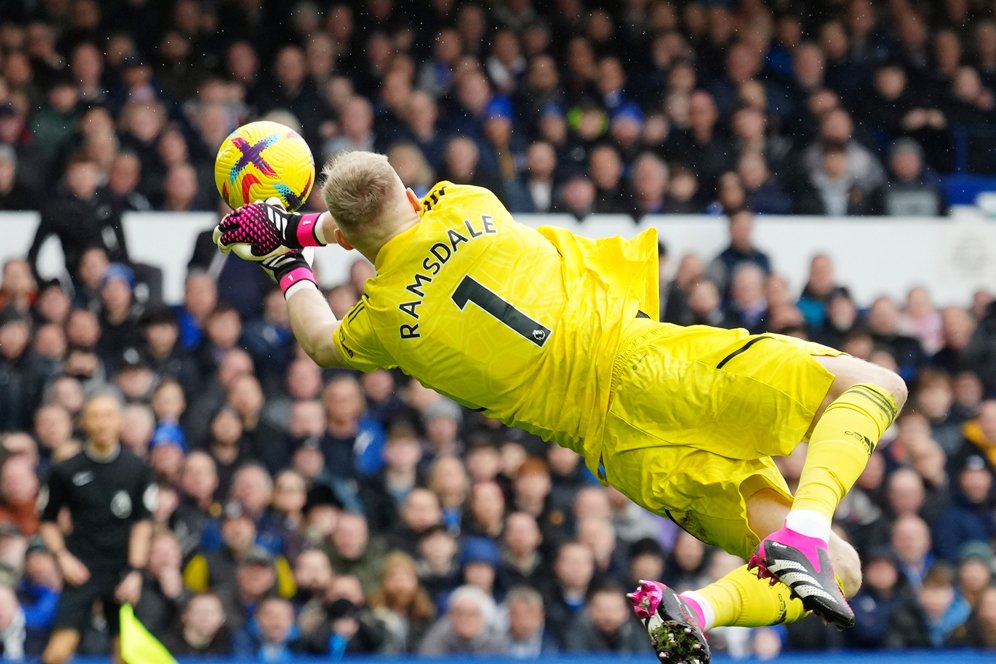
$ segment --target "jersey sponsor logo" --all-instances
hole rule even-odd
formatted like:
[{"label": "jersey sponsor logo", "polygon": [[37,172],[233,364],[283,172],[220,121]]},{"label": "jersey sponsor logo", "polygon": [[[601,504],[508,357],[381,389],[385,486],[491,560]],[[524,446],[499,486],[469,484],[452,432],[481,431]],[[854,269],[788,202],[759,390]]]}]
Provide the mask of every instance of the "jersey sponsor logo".
[{"label": "jersey sponsor logo", "polygon": [[113,496],[110,503],[110,510],[114,516],[120,519],[125,519],[131,516],[132,512],[132,504],[131,499],[127,491],[123,490],[119,490]]},{"label": "jersey sponsor logo", "polygon": [[[425,286],[432,283],[443,267],[458,251],[462,245],[482,236],[496,234],[497,230],[492,215],[482,214],[478,225],[468,219],[464,220],[467,236],[453,229],[447,229],[446,239],[438,241],[431,245],[421,264],[426,274],[419,272],[414,273],[410,283],[405,286],[406,290],[419,299],[399,303],[398,308],[417,322],[420,317],[418,308],[422,303],[426,293]],[[399,325],[399,334],[401,339],[416,339],[420,337],[418,322]]]},{"label": "jersey sponsor logo", "polygon": [[73,475],[72,482],[75,486],[80,487],[87,485],[94,480],[94,473],[89,470],[84,470]]}]

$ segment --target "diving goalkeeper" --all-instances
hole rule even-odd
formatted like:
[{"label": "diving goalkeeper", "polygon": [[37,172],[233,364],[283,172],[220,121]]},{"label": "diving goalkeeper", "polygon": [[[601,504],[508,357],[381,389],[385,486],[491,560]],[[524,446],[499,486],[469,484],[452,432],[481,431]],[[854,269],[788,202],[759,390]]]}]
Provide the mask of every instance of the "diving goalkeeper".
[{"label": "diving goalkeeper", "polygon": [[[651,229],[628,241],[618,238],[588,240],[556,228],[533,229],[517,223],[492,192],[478,187],[440,182],[421,200],[405,187],[383,155],[351,151],[327,164],[322,194],[329,212],[301,216],[261,202],[227,214],[215,232],[219,247],[227,251],[240,244],[278,281],[287,299],[293,332],[304,350],[321,366],[370,370],[395,367],[462,404],[580,453],[593,473],[648,510],[666,516],[703,541],[750,560],[747,564],[706,587],[679,595],[662,584],[644,581],[630,597],[658,653],[674,661],[709,661],[704,631],[722,625],[758,626],[796,620],[810,611],[843,628],[855,620],[845,598],[860,588],[860,562],[854,549],[830,531],[832,515],[906,399],[906,386],[896,374],[824,346],[774,334],[658,323],[657,233]],[[336,320],[315,283],[302,249],[334,242],[361,253],[377,267],[360,300],[342,320]],[[801,441],[809,441],[808,456],[794,497],[770,457],[789,454]]]}]

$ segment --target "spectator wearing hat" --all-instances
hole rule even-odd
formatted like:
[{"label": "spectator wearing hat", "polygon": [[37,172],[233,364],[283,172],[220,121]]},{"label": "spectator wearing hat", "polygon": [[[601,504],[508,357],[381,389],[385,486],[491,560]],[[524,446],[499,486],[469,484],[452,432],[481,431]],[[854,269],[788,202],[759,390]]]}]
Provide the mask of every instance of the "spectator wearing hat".
[{"label": "spectator wearing hat", "polygon": [[514,113],[511,100],[504,96],[494,96],[487,106],[483,125],[483,152],[488,154],[484,161],[485,165],[493,163],[493,170],[502,182],[502,188],[494,191],[504,200],[507,196],[507,189],[517,181],[520,171],[526,144],[521,132],[515,132]]},{"label": "spectator wearing hat", "polygon": [[463,414],[459,405],[449,399],[442,397],[434,400],[421,410],[422,423],[425,430],[425,443],[421,463],[422,469],[427,469],[440,457],[452,455],[462,455],[464,451],[464,444],[460,436],[460,429],[463,422]]},{"label": "spectator wearing hat", "polygon": [[952,503],[940,513],[933,527],[935,547],[938,557],[952,564],[956,563],[962,546],[973,540],[989,541],[996,533],[996,521],[992,471],[981,455],[968,455],[962,460],[955,478]]},{"label": "spectator wearing hat", "polygon": [[473,655],[492,654],[502,652],[504,645],[501,635],[494,630],[496,614],[496,607],[492,598],[479,588],[472,586],[460,586],[450,595],[446,614],[438,619],[424,637],[418,651],[422,656],[441,655]]},{"label": "spectator wearing hat", "polygon": [[472,536],[463,539],[459,561],[460,568],[459,583],[479,588],[497,601],[503,600],[506,587],[505,580],[501,575],[501,554],[498,545],[492,540],[486,537]]},{"label": "spectator wearing hat", "polygon": [[633,615],[626,599],[624,589],[616,582],[606,582],[592,588],[586,609],[576,620],[571,629],[572,637],[564,641],[566,650],[577,652],[621,653],[648,653],[650,646],[645,636],[645,631]]},{"label": "spectator wearing hat", "polygon": [[436,606],[418,578],[416,561],[408,554],[394,550],[385,557],[382,577],[378,587],[371,595],[369,601],[374,616],[384,624],[387,638],[382,651],[391,654],[412,653],[434,620]]},{"label": "spectator wearing hat", "polygon": [[648,537],[634,541],[629,545],[627,553],[628,563],[625,579],[627,585],[637,585],[640,579],[661,578],[664,573],[666,556],[664,549],[657,539]]},{"label": "spectator wearing hat", "polygon": [[[34,209],[38,207],[38,199],[34,192],[18,178],[18,157],[15,149],[9,143],[0,143],[0,210],[6,210],[13,211]],[[0,103],[0,118],[4,112],[3,105]]]},{"label": "spectator wearing hat", "polygon": [[42,217],[27,257],[37,275],[37,259],[43,243],[51,236],[55,236],[59,241],[65,256],[65,268],[75,284],[79,283],[81,258],[85,250],[91,247],[103,248],[111,260],[117,262],[127,262],[128,256],[124,234],[120,219],[109,207],[101,204],[97,195],[101,174],[99,165],[89,157],[78,153],[68,161],[64,179],[57,188],[53,196],[49,197],[41,207]]},{"label": "spectator wearing hat", "polygon": [[53,159],[65,152],[74,138],[76,125],[79,119],[79,91],[74,80],[65,72],[53,77],[46,89],[46,103],[31,116],[31,130],[38,142],[46,150],[48,159]]},{"label": "spectator wearing hat", "polygon": [[224,608],[218,596],[211,592],[203,592],[190,597],[184,604],[178,620],[167,634],[162,638],[162,642],[173,655],[182,656],[224,656],[232,654],[231,635],[227,625]]},{"label": "spectator wearing hat", "polygon": [[424,531],[418,539],[416,557],[419,575],[423,585],[437,606],[442,606],[444,598],[458,585],[459,563],[459,544],[455,534],[441,523],[437,523]]},{"label": "spectator wearing hat", "polygon": [[127,347],[118,357],[112,366],[116,366],[116,370],[113,376],[113,385],[120,393],[126,403],[137,403],[146,404],[150,399],[156,384],[156,377],[152,372],[138,350],[133,347]]},{"label": "spectator wearing hat", "polygon": [[314,547],[321,547],[334,531],[344,507],[342,500],[333,488],[327,484],[315,481],[308,490],[302,512],[304,519],[302,526],[302,533],[307,544]]},{"label": "spectator wearing hat", "polygon": [[185,455],[187,451],[186,437],[178,424],[171,422],[162,422],[156,427],[149,445],[148,463],[157,481],[173,486],[179,482],[183,469]]},{"label": "spectator wearing hat", "polygon": [[296,589],[291,568],[284,556],[275,556],[263,547],[253,546],[237,563],[235,593],[227,596],[222,595],[222,600],[226,607],[226,611],[231,625],[246,624],[240,621],[250,619],[266,597],[275,596],[287,600],[294,596]]},{"label": "spectator wearing hat", "polygon": [[30,540],[24,554],[24,568],[20,579],[15,588],[25,619],[26,636],[25,643],[26,654],[37,655],[42,652],[57,609],[63,580],[55,560],[39,536]]},{"label": "spectator wearing hat", "polygon": [[[276,585],[276,574],[273,569],[274,559],[272,554],[255,544],[257,532],[256,523],[242,505],[236,502],[229,502],[222,511],[220,528],[222,544],[219,550],[207,553],[197,553],[186,565],[183,572],[184,584],[192,592],[203,592],[209,588],[221,597],[231,620],[230,624],[237,628],[243,624],[245,606],[241,601],[254,602]],[[246,597],[241,597],[237,568],[249,555],[251,551],[255,554],[250,560],[255,566],[270,567],[270,575],[245,573],[242,580],[250,583]]]},{"label": "spectator wearing hat", "polygon": [[105,357],[114,357],[121,349],[138,347],[140,343],[138,320],[140,312],[134,297],[134,289],[136,284],[134,271],[128,266],[122,263],[110,263],[102,277],[99,289],[101,334],[100,350]]},{"label": "spectator wearing hat", "polygon": [[985,541],[974,540],[964,544],[959,551],[957,574],[957,589],[975,611],[978,608],[983,592],[992,583],[994,571],[993,564],[995,558],[991,545]]}]

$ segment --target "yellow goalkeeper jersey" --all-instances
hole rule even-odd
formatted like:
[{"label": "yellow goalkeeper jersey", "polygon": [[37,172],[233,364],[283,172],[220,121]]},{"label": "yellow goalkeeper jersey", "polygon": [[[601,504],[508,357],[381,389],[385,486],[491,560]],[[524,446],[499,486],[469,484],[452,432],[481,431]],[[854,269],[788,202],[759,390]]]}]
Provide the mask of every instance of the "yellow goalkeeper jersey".
[{"label": "yellow goalkeeper jersey", "polygon": [[[657,231],[650,229],[629,241],[618,238],[591,241],[557,228],[533,229],[516,222],[495,195],[487,189],[442,181],[424,197],[421,221],[384,244],[375,260],[376,276],[367,281],[363,296],[341,322],[334,341],[349,365],[360,370],[398,367],[407,374],[464,405],[585,454],[590,469],[598,466],[598,432],[608,405],[613,364],[622,341],[658,319]],[[640,311],[652,320],[637,320]]]}]

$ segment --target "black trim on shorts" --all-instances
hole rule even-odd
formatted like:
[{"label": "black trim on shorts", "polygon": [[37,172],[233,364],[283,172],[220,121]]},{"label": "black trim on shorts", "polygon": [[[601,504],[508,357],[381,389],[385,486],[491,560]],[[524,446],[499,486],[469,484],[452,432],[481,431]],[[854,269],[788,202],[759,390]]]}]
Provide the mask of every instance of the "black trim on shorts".
[{"label": "black trim on shorts", "polygon": [[766,339],[770,339],[771,337],[766,335],[762,335],[752,339],[738,349],[732,352],[720,361],[717,365],[716,369],[721,369],[732,359],[748,350],[753,345],[759,341]]},{"label": "black trim on shorts", "polygon": [[636,317],[638,319],[650,319],[650,316],[644,312],[638,310]]}]

